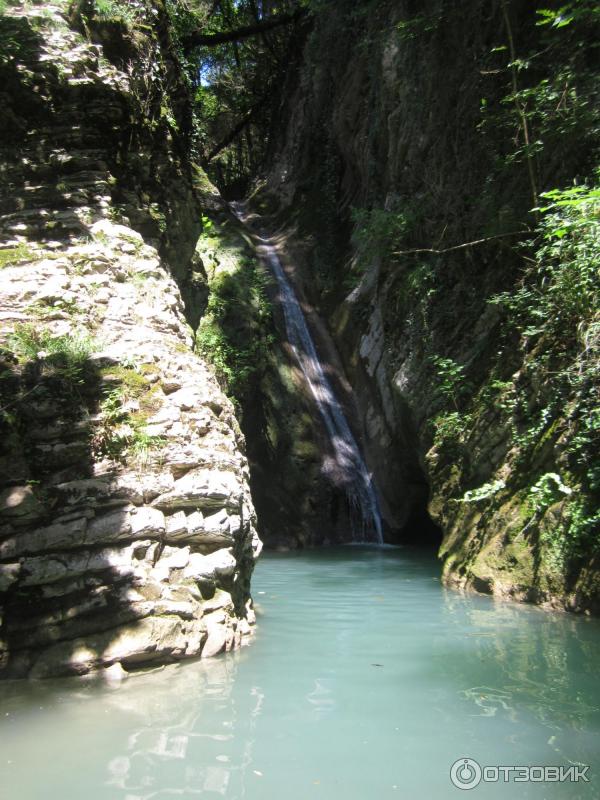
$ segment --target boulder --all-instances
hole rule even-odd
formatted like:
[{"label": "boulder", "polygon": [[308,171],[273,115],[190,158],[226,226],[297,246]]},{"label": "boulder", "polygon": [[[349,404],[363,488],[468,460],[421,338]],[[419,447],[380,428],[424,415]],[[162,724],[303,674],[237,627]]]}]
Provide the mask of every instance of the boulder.
[{"label": "boulder", "polygon": [[8,519],[13,525],[22,526],[29,525],[42,517],[45,512],[45,508],[33,489],[31,485],[22,485],[9,487],[0,493],[0,518]]}]

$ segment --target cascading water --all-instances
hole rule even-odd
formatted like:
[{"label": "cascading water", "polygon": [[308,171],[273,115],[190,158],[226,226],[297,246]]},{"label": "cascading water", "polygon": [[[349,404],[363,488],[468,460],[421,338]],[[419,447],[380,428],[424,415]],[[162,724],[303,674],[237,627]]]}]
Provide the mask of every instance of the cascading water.
[{"label": "cascading water", "polygon": [[[329,437],[334,457],[334,464],[329,466],[335,482],[343,486],[351,511],[354,541],[383,543],[382,525],[378,502],[371,478],[359,448],[331,384],[325,374],[302,310],[294,291],[286,275],[276,250],[266,239],[256,249],[269,266],[277,282],[279,290],[279,300],[282,305],[287,336],[290,346],[314,397]],[[232,210],[240,220],[244,222],[244,210],[241,204],[231,203]]]}]

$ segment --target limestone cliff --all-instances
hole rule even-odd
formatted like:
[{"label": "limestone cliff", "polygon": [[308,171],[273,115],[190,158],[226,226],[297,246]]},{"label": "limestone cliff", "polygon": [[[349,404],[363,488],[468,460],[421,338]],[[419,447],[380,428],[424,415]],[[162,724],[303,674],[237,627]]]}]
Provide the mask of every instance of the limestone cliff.
[{"label": "limestone cliff", "polygon": [[[565,267],[569,280],[555,279],[578,246],[577,236],[597,237],[597,205],[561,224],[560,212],[572,202],[566,194],[548,223],[529,211],[545,190],[577,184],[589,198],[598,149],[598,117],[589,112],[597,100],[597,73],[591,59],[595,17],[582,13],[544,29],[529,3],[472,1],[463,7],[430,0],[417,9],[409,2],[318,3],[299,71],[290,77],[272,165],[252,196],[255,208],[289,231],[288,246],[307,296],[330,322],[364,422],[363,440],[382,498],[388,524],[401,541],[408,523],[426,506],[443,533],[444,576],[448,582],[523,600],[597,612],[600,582],[597,456],[598,320],[593,298],[598,296],[597,266]],[[581,267],[581,284],[568,283]]]},{"label": "limestone cliff", "polygon": [[0,170],[2,176],[0,272],[2,334],[0,400],[3,450],[0,461],[0,675],[42,677],[111,668],[111,672],[201,655],[206,657],[239,645],[254,624],[249,579],[260,547],[249,489],[245,445],[231,406],[206,363],[193,352],[193,334],[206,298],[204,275],[194,253],[201,225],[198,176],[190,161],[191,117],[188,87],[170,38],[162,4],[134,4],[139,23],[133,35],[123,23],[96,18],[89,3],[13,4],[0,20],[3,55],[0,71],[3,112]]}]

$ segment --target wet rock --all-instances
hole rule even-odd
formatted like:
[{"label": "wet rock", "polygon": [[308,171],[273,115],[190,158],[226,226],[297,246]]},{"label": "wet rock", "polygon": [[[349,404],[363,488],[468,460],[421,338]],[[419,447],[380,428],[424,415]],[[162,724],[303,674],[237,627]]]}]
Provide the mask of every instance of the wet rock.
[{"label": "wet rock", "polygon": [[208,635],[205,643],[202,649],[202,658],[212,657],[222,652],[226,649],[227,634],[223,625],[217,623],[211,626],[208,630]]},{"label": "wet rock", "polygon": [[129,673],[125,670],[123,668],[119,661],[103,670],[100,674],[103,680],[109,683],[121,683],[129,677]]}]

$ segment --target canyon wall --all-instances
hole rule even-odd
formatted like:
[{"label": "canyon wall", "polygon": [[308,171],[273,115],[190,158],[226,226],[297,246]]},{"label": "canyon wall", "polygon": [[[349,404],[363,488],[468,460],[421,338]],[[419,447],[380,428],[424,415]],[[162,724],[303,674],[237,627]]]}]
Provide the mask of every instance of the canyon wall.
[{"label": "canyon wall", "polygon": [[191,657],[213,655],[241,644],[254,625],[249,579],[261,546],[249,486],[245,444],[232,407],[207,363],[193,351],[194,335],[207,298],[206,278],[195,250],[200,229],[205,176],[191,163],[192,135],[191,96],[162,3],[136,3],[137,25],[133,33],[124,20],[103,20],[90,3],[13,4],[0,19],[2,123],[0,157],[2,184],[0,234],[1,399],[0,516],[0,676],[39,677],[95,671],[117,680],[133,668]]},{"label": "canyon wall", "polygon": [[[597,234],[593,170],[598,153],[597,76],[591,55],[596,19],[584,11],[564,23],[549,10],[546,28],[526,2],[451,4],[429,0],[415,10],[412,3],[320,3],[298,72],[289,78],[271,166],[252,196],[254,208],[287,233],[288,253],[309,300],[330,323],[364,423],[362,436],[390,530],[398,540],[427,531],[425,507],[444,535],[440,551],[447,583],[508,597],[577,610],[598,611],[600,555],[596,453],[598,364],[597,269],[577,259]],[[542,191],[563,190],[556,206]]]}]

